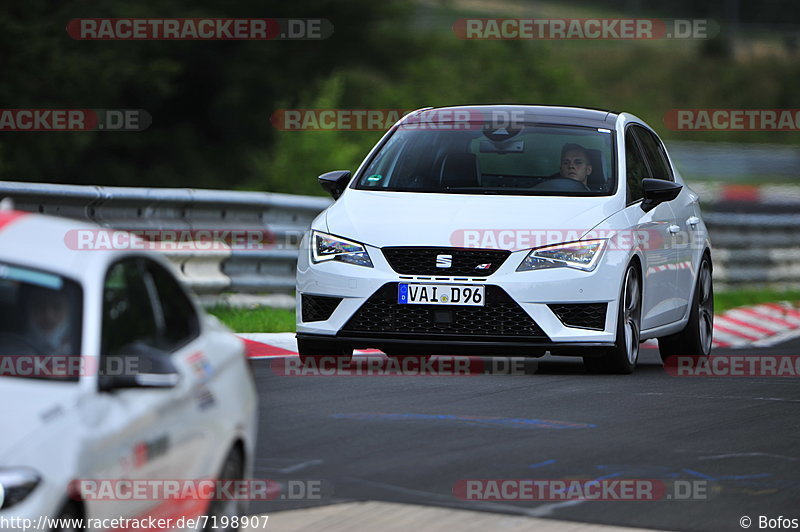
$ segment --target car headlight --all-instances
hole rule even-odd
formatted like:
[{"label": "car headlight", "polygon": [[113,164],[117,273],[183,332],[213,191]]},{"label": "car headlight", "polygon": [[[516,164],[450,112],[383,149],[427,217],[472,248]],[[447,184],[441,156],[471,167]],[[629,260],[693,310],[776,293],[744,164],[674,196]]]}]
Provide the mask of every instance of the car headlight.
[{"label": "car headlight", "polygon": [[20,467],[18,468],[0,468],[0,510],[12,507],[26,498],[36,487],[39,483],[41,479],[38,473],[32,469]]},{"label": "car headlight", "polygon": [[368,267],[373,267],[373,264],[364,245],[356,242],[332,235],[316,231],[312,231],[311,240],[311,252],[312,262],[317,263],[331,260],[335,260],[351,264]]},{"label": "car headlight", "polygon": [[526,271],[549,268],[566,267],[587,271],[591,271],[596,267],[598,260],[606,246],[607,240],[603,239],[579,241],[546,246],[534,249],[528,254],[516,271]]}]

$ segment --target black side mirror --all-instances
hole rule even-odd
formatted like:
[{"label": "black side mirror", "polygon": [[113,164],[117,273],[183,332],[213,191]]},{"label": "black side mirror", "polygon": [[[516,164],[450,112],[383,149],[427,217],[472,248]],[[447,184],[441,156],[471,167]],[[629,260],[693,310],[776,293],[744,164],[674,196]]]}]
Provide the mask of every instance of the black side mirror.
[{"label": "black side mirror", "polygon": [[319,176],[318,180],[323,189],[329,193],[334,199],[338,199],[344,191],[350,180],[351,176],[351,172],[347,170],[340,170],[326,173]]},{"label": "black side mirror", "polygon": [[641,208],[647,213],[661,203],[673,200],[678,196],[682,188],[680,184],[673,182],[660,179],[644,178],[642,182],[644,200],[641,204]]},{"label": "black side mirror", "polygon": [[173,388],[180,381],[180,374],[170,359],[168,353],[140,342],[136,342],[127,345],[120,349],[119,353],[114,355],[104,355],[101,359],[101,366],[98,373],[98,384],[100,392],[109,392],[120,389],[143,388]]}]

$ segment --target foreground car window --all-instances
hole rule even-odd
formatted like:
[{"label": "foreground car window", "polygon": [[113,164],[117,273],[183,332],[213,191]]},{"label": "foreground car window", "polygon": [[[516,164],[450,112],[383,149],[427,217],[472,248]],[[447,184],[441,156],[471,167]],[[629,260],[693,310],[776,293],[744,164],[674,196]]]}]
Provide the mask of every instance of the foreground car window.
[{"label": "foreground car window", "polygon": [[159,332],[149,291],[141,270],[139,261],[135,259],[120,262],[111,267],[107,275],[104,286],[103,303],[102,345],[101,351],[103,355],[121,355],[126,346],[139,342],[147,346],[159,347]]},{"label": "foreground car window", "polygon": [[554,126],[527,126],[519,128],[491,128],[478,124],[439,124],[437,129],[418,129],[399,127],[373,158],[357,181],[355,189],[370,190],[440,193],[588,196],[608,195],[614,193],[616,182],[613,162],[614,147],[612,131],[597,128]]},{"label": "foreground car window", "polygon": [[200,330],[199,319],[187,295],[168,271],[156,263],[144,258],[123,259],[111,267],[107,275],[104,286],[102,345],[102,355],[124,355],[127,347],[137,343],[168,352],[173,352],[198,336]]},{"label": "foreground car window", "polygon": [[158,293],[158,300],[162,310],[164,320],[163,331],[163,347],[171,351],[188,343],[199,335],[200,327],[198,317],[187,295],[169,272],[159,265],[151,261],[145,261],[147,271],[152,278]]},{"label": "foreground car window", "polygon": [[79,366],[71,362],[80,361],[82,312],[82,292],[79,284],[58,275],[0,262],[0,376],[78,381],[79,372],[69,370]]}]

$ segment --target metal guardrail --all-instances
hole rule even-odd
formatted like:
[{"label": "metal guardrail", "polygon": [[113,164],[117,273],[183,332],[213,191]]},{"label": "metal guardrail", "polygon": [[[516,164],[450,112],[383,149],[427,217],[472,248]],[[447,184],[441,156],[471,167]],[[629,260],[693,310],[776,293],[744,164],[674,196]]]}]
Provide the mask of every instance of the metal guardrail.
[{"label": "metal guardrail", "polygon": [[669,152],[678,169],[683,176],[702,176],[706,179],[712,178],[727,181],[735,180],[739,178],[755,176],[796,177],[798,165],[800,164],[800,153],[794,145],[750,143],[735,143],[667,140],[666,144]]},{"label": "metal guardrail", "polygon": [[708,212],[703,215],[711,237],[715,267],[714,276],[721,288],[730,285],[757,285],[796,286],[800,285],[800,214],[775,213],[769,214],[731,213],[727,212]]},{"label": "metal guardrail", "polygon": [[300,237],[316,215],[332,203],[328,198],[272,193],[193,189],[144,188],[62,185],[1,181],[0,197],[11,197],[17,209],[93,222],[105,228],[146,231],[157,230],[233,230],[259,232],[270,235],[280,244],[271,249],[249,250],[228,249],[223,245],[211,250],[199,249],[164,251],[190,288],[199,293],[220,293],[226,291],[258,293],[293,292],[295,285],[295,265]]},{"label": "metal guardrail", "polygon": [[[248,294],[291,293],[295,285],[295,270],[299,237],[317,214],[332,202],[327,198],[268,193],[213,190],[136,188],[40,184],[18,182],[0,182],[0,197],[11,197],[18,209],[90,221],[107,228],[133,230],[217,230],[232,229],[270,232],[281,245],[256,250],[216,246],[215,250],[179,249],[165,252],[189,286],[198,294],[218,294],[229,292]],[[708,226],[714,248],[715,281],[721,287],[755,284],[800,285],[800,214],[705,212],[704,218]]]}]

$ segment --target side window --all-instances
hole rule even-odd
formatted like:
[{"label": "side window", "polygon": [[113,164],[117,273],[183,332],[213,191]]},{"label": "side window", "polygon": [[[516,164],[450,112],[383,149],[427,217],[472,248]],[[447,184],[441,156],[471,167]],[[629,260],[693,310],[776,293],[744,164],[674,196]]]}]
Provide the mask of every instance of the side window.
[{"label": "side window", "polygon": [[153,347],[159,347],[159,329],[149,295],[148,287],[137,259],[129,259],[117,263],[110,268],[105,280],[103,290],[103,316],[101,346],[103,355],[116,355],[121,353],[122,347],[135,342],[140,342]]},{"label": "side window", "polygon": [[398,180],[403,177],[404,173],[396,168],[397,162],[406,146],[409,137],[395,134],[390,138],[369,167],[368,172],[361,178],[360,182],[361,186],[372,188],[385,188],[391,185],[396,185]]},{"label": "side window", "polygon": [[644,128],[637,126],[632,126],[631,129],[636,131],[636,134],[644,151],[647,162],[653,175],[647,177],[672,181],[673,177],[666,155],[660,142],[652,133]]},{"label": "side window", "polygon": [[197,314],[189,298],[183,289],[170,273],[159,264],[148,260],[145,267],[155,286],[159,303],[162,310],[164,324],[162,347],[167,350],[174,350],[186,344],[198,336],[200,328]]},{"label": "side window", "polygon": [[640,149],[633,132],[633,128],[628,128],[625,135],[626,176],[627,192],[627,204],[630,204],[638,200],[643,198],[642,185],[641,180],[646,177],[649,177],[649,173]]}]

